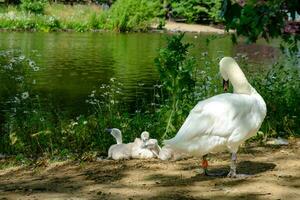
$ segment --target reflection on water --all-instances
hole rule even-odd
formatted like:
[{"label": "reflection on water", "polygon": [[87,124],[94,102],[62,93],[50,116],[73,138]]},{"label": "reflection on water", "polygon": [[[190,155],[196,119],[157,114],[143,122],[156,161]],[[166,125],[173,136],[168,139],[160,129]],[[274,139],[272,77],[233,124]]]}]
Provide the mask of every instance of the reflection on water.
[{"label": "reflection on water", "polygon": [[[158,74],[154,65],[154,59],[157,55],[158,49],[164,45],[166,34],[156,33],[149,34],[145,33],[122,34],[114,33],[18,33],[0,32],[0,50],[11,49],[19,49],[36,62],[40,69],[32,75],[36,82],[35,89],[42,97],[50,98],[53,104],[58,105],[61,109],[70,110],[77,114],[86,112],[87,108],[85,101],[92,90],[104,83],[108,83],[110,78],[114,77],[119,81],[124,84],[124,93],[123,100],[134,104],[138,96],[144,99],[149,99],[153,95],[152,86],[158,82]],[[207,45],[207,40],[217,36],[205,35],[186,34],[185,40],[194,44],[191,53],[196,57],[199,67],[201,67],[201,55],[206,54],[211,59],[215,59],[219,56],[224,55],[231,55],[236,54],[229,36],[220,36],[213,40]],[[211,73],[217,73],[217,66],[211,66]],[[143,86],[139,85],[143,82]],[[0,84],[3,84],[0,79]]]}]

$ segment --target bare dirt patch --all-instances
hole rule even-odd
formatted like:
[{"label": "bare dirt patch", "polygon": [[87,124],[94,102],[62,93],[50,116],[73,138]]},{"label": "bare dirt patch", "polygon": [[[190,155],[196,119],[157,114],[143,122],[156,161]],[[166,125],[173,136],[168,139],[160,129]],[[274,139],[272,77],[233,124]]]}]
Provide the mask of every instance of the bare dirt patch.
[{"label": "bare dirt patch", "polygon": [[[199,167],[200,159],[195,158],[179,161],[168,161],[164,162],[156,160],[105,161],[80,163],[75,161],[52,163],[42,167],[19,167],[0,170],[0,200],[21,199],[30,199],[34,200],[43,199],[57,199],[55,200],[71,199],[75,200],[82,199],[150,199],[156,200],[169,199],[192,200],[196,199],[200,200],[211,199],[234,200],[241,199],[258,200],[262,199],[279,200],[295,200],[300,198],[300,158],[299,141],[286,146],[277,147],[271,146],[257,147],[259,146],[251,146],[242,148],[239,154],[239,164],[238,169],[239,173],[244,173],[251,174],[251,177],[244,179],[235,179],[223,177],[205,177],[195,172]],[[210,169],[214,171],[228,171],[230,162],[228,153],[223,153],[210,156]]]}]

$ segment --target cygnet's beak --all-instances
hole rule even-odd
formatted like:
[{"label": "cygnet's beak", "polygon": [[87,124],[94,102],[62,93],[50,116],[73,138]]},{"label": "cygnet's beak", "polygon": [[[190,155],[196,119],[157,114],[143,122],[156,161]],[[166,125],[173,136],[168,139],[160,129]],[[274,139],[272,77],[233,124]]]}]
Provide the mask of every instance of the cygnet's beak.
[{"label": "cygnet's beak", "polygon": [[110,129],[105,129],[105,131],[110,132],[112,131],[111,127]]},{"label": "cygnet's beak", "polygon": [[229,84],[229,80],[227,80],[227,81],[223,79],[223,86],[224,92],[227,92],[228,90]]}]

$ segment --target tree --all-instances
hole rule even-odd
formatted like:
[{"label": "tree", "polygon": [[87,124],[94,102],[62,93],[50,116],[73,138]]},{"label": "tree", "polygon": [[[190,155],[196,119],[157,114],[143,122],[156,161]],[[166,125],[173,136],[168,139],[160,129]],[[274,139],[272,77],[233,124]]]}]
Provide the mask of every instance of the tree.
[{"label": "tree", "polygon": [[255,42],[260,37],[264,37],[267,41],[271,38],[279,38],[283,39],[282,48],[287,44],[288,49],[292,52],[298,52],[297,43],[299,41],[300,23],[296,21],[297,14],[300,14],[300,0],[239,0],[235,1],[229,0],[223,0],[222,5],[222,16],[224,17],[227,30],[232,29],[236,30],[236,33],[232,35],[235,42],[237,36],[245,36],[249,42]]}]

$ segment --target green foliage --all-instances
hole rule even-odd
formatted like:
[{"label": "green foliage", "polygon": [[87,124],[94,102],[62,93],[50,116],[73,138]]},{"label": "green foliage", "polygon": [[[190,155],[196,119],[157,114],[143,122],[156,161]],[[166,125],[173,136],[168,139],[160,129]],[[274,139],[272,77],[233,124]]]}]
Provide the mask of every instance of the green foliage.
[{"label": "green foliage", "polygon": [[171,1],[172,13],[173,17],[178,18],[183,18],[187,20],[187,22],[207,22],[219,22],[221,21],[220,16],[221,0],[173,0]]},{"label": "green foliage", "polygon": [[193,102],[194,98],[193,94],[195,85],[195,81],[193,77],[193,73],[195,72],[195,59],[188,54],[188,50],[191,44],[185,44],[181,42],[185,34],[178,34],[180,35],[175,35],[167,39],[167,47],[160,49],[159,56],[155,59],[155,63],[157,68],[159,72],[162,83],[168,94],[168,105],[167,110],[170,110],[166,113],[167,117],[167,124],[164,136],[163,137],[170,133],[174,133],[175,132],[178,124],[186,114],[190,106],[190,103]]},{"label": "green foliage", "polygon": [[44,14],[45,7],[47,3],[47,0],[21,0],[21,8],[25,11],[30,12],[36,14]]},{"label": "green foliage", "polygon": [[[297,52],[297,41],[299,41],[299,27],[295,26],[294,29],[289,23],[289,13],[291,18],[295,20],[295,14],[300,12],[300,2],[297,0],[279,0],[263,1],[257,0],[247,1],[243,4],[236,2],[234,3],[230,0],[223,0],[222,11],[222,16],[224,17],[227,30],[232,29],[236,29],[236,35],[239,36],[239,35],[244,36],[251,42],[256,42],[259,37],[264,37],[267,41],[271,38],[282,38],[285,42],[289,44],[289,49],[293,52]],[[236,40],[234,34],[234,41]]]},{"label": "green foliage", "polygon": [[154,19],[160,16],[162,12],[160,2],[159,0],[147,1],[149,0],[117,0],[113,5],[109,11],[108,10],[107,28],[115,30],[122,32],[127,31],[143,31],[149,28]]},{"label": "green foliage", "polygon": [[256,74],[251,80],[253,85],[257,90],[263,97],[267,105],[267,115],[265,120],[262,126],[263,132],[268,136],[275,137],[279,136],[284,137],[295,135],[299,136],[300,126],[300,121],[299,117],[300,109],[300,89],[300,74],[299,70],[294,68],[293,62],[289,61],[275,63],[268,71],[266,75],[262,74]]},{"label": "green foliage", "polygon": [[[101,10],[101,7],[84,5],[77,5],[71,6],[59,4],[53,4],[45,6],[44,3],[43,11],[39,9],[37,5],[43,5],[38,3],[44,1],[35,1],[33,2],[25,0],[21,7],[29,12],[20,12],[16,7],[10,8],[12,7],[6,8],[0,12],[0,28],[3,28],[13,30],[32,30],[49,32],[47,31],[55,31],[59,29],[68,30],[74,30],[78,32],[91,31],[91,30],[100,29],[114,30],[123,32],[126,31],[146,31],[153,23],[157,23],[160,27],[164,24],[164,20],[162,17],[162,9],[159,0],[150,1],[142,0],[118,0],[109,10],[105,11]],[[44,13],[44,15],[35,15],[39,13]]]}]

